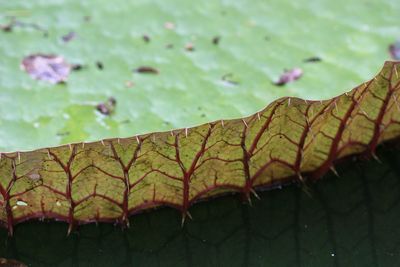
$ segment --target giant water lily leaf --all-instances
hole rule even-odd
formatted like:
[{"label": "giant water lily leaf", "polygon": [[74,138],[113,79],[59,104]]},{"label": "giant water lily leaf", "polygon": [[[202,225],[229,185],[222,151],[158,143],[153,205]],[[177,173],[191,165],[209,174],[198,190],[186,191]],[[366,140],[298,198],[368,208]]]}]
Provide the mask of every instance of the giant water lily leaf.
[{"label": "giant water lily leaf", "polygon": [[188,209],[195,201],[226,192],[240,191],[248,198],[258,188],[280,185],[291,180],[303,181],[309,177],[315,179],[320,177],[333,166],[334,162],[350,155],[362,153],[373,155],[378,144],[400,136],[400,79],[398,75],[400,62],[386,62],[380,73],[369,81],[340,96],[324,101],[309,101],[296,98],[283,98],[273,102],[260,112],[240,119],[215,121],[195,127],[142,135],[129,138],[118,138],[89,143],[71,144],[25,152],[3,153],[0,163],[1,214],[0,221],[12,234],[14,224],[32,218],[52,218],[68,222],[70,232],[76,224],[98,221],[113,221],[128,224],[128,215],[161,205],[171,206],[181,211],[184,219],[189,216]]},{"label": "giant water lily leaf", "polygon": [[[198,1],[191,3],[184,0],[130,1],[119,0],[63,1],[44,0],[37,3],[22,1],[2,1],[0,8],[0,25],[14,25],[12,31],[0,32],[0,151],[24,150],[75,142],[97,140],[110,137],[127,137],[137,134],[192,126],[223,118],[237,118],[252,114],[278,98],[288,96],[310,99],[327,99],[340,94],[373,76],[384,61],[390,58],[388,46],[394,43],[400,35],[398,20],[400,7],[395,0],[343,1],[252,1]],[[54,86],[32,79],[20,70],[19,65],[24,57],[37,53],[59,55],[72,65],[80,64],[83,68],[70,74],[67,83]],[[304,73],[301,79],[282,87],[273,85],[284,71],[300,67]],[[96,111],[95,106],[113,96],[118,103],[113,116],[104,116]],[[132,71],[144,66],[154,68],[160,74],[150,75]],[[313,57],[321,58],[321,62],[307,63],[303,61]],[[186,51],[187,44],[193,44],[194,51]],[[63,39],[70,36],[75,37],[67,42]]]},{"label": "giant water lily leaf", "polygon": [[291,186],[266,192],[259,192],[261,200],[253,200],[253,206],[246,205],[237,196],[227,196],[197,204],[190,209],[194,219],[181,228],[179,218],[173,209],[161,209],[131,217],[131,228],[123,230],[110,224],[91,224],[80,227],[78,233],[65,237],[66,225],[62,223],[39,222],[33,221],[18,225],[14,237],[7,240],[7,231],[0,228],[0,253],[4,257],[17,259],[32,266],[146,266],[303,266],[396,266],[399,260],[398,238],[399,234],[400,194],[400,156],[397,150],[378,149],[378,156],[381,161],[347,161],[338,165],[339,179],[331,172],[323,180],[310,184],[307,190],[301,187]]}]

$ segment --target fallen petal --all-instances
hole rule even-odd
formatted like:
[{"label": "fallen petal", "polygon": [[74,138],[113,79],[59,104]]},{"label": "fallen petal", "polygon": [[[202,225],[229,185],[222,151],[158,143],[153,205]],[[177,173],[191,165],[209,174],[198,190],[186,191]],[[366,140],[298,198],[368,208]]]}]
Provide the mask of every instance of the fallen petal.
[{"label": "fallen petal", "polygon": [[292,68],[294,69],[287,70],[281,75],[278,81],[273,84],[280,86],[281,86],[294,81],[300,78],[303,74],[303,73],[302,69],[298,68]]},{"label": "fallen petal", "polygon": [[55,55],[36,54],[34,55],[30,55],[26,57],[22,60],[21,67],[26,72],[34,79],[45,81],[54,84],[64,82],[66,82],[71,70],[71,65],[67,63],[63,57]]}]

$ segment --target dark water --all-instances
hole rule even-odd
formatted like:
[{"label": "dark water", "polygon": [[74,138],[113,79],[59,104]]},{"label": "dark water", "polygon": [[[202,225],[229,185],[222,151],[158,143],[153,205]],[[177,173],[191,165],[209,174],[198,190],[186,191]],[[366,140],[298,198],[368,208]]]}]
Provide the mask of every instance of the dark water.
[{"label": "dark water", "polygon": [[0,256],[17,259],[31,266],[400,266],[400,151],[383,149],[379,154],[382,164],[375,161],[365,162],[347,162],[338,167],[340,179],[328,173],[323,180],[311,185],[306,189],[293,185],[281,189],[260,193],[261,200],[253,199],[253,207],[243,202],[239,196],[228,196],[198,204],[190,209],[193,219],[182,228],[180,215],[177,211],[165,208],[135,216],[131,220],[131,227],[127,231],[109,224],[89,225],[80,227],[78,232],[66,237],[67,225],[63,223],[53,223],[30,222],[17,225],[14,238],[8,238],[5,230],[0,229]]}]

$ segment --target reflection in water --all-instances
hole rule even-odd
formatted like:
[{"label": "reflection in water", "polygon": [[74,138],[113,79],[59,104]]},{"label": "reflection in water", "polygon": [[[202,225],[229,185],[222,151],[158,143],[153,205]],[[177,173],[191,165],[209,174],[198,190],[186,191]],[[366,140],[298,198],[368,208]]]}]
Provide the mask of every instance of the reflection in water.
[{"label": "reflection in water", "polygon": [[339,167],[340,179],[328,174],[323,180],[312,185],[306,191],[296,186],[289,186],[280,190],[274,190],[260,194],[261,200],[254,200],[252,208],[237,196],[228,196],[198,204],[191,208],[191,213],[194,219],[181,228],[180,215],[176,210],[165,208],[131,217],[131,229],[124,230],[110,224],[88,225],[80,227],[78,232],[66,237],[67,223],[26,222],[17,226],[14,238],[7,238],[6,230],[0,229],[0,256],[16,259],[33,266],[224,266],[394,266],[400,259],[400,204],[400,157],[398,151],[381,151],[380,156],[383,163],[373,162],[354,163],[349,161]]}]

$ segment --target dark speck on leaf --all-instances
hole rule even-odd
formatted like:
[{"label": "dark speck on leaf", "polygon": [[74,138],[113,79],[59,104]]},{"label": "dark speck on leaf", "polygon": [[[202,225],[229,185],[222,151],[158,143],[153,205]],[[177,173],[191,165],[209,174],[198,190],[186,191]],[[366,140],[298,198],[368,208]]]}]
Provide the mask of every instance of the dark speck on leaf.
[{"label": "dark speck on leaf", "polygon": [[101,61],[97,61],[96,63],[96,67],[100,70],[103,70],[104,68],[104,66],[102,62]]},{"label": "dark speck on leaf", "polygon": [[26,28],[30,28],[34,29],[43,33],[44,37],[46,37],[48,36],[48,32],[39,25],[35,23],[26,23],[22,21],[17,20],[15,17],[10,17],[10,18],[9,22],[5,25],[0,25],[0,29],[4,31],[5,32],[12,32],[12,31],[15,27]]},{"label": "dark speck on leaf", "polygon": [[303,60],[303,62],[310,63],[322,62],[321,61],[323,60],[319,57],[315,56],[313,57],[307,58]]},{"label": "dark speck on leaf", "polygon": [[86,16],[83,17],[83,20],[86,22],[90,22],[91,20],[91,16],[86,15]]},{"label": "dark speck on leaf", "polygon": [[286,84],[294,81],[300,78],[303,74],[303,73],[302,69],[298,68],[292,68],[294,69],[286,70],[284,72],[280,77],[278,81],[274,83],[274,84],[278,86],[282,86]]},{"label": "dark speck on leaf", "polygon": [[107,101],[108,102],[101,103],[96,106],[96,108],[101,114],[106,115],[111,115],[115,109],[116,103],[117,103],[115,98],[114,97],[110,97]]},{"label": "dark speck on leaf", "polygon": [[173,48],[173,44],[167,44],[166,47],[168,49],[172,49]]},{"label": "dark speck on leaf", "polygon": [[76,33],[72,31],[67,34],[63,36],[62,35],[62,40],[66,43],[70,42],[71,41],[77,37]]},{"label": "dark speck on leaf", "polygon": [[143,37],[142,37],[144,41],[144,42],[149,43],[150,41],[150,37],[147,35],[143,35]]},{"label": "dark speck on leaf", "polygon": [[220,41],[221,37],[220,36],[216,36],[212,39],[212,43],[215,45],[218,45]]},{"label": "dark speck on leaf", "polygon": [[158,70],[152,67],[146,66],[141,66],[135,70],[136,72],[141,73],[154,74],[158,74],[159,72]]},{"label": "dark speck on leaf", "polygon": [[83,66],[84,65],[78,64],[73,64],[71,67],[73,71],[77,71],[82,70]]},{"label": "dark speck on leaf", "polygon": [[202,113],[201,116],[202,118],[206,117],[206,114]]},{"label": "dark speck on leaf", "polygon": [[231,73],[226,73],[228,74],[224,74],[221,78],[222,81],[227,84],[232,85],[238,85],[239,83],[239,82],[234,80],[234,75]]},{"label": "dark speck on leaf", "polygon": [[400,60],[400,40],[394,43],[389,46],[389,52],[392,59],[396,60]]},{"label": "dark speck on leaf", "polygon": [[21,64],[21,68],[25,71],[34,79],[41,80],[54,84],[59,83],[66,82],[71,70],[71,65],[66,62],[62,56],[53,55],[37,54],[27,56],[23,59]]},{"label": "dark speck on leaf", "polygon": [[0,25],[0,29],[5,32],[11,32],[13,28],[13,23],[11,22],[9,23],[4,25]]},{"label": "dark speck on leaf", "polygon": [[110,97],[109,100],[109,101],[114,107],[116,104],[116,99],[114,97]]}]

